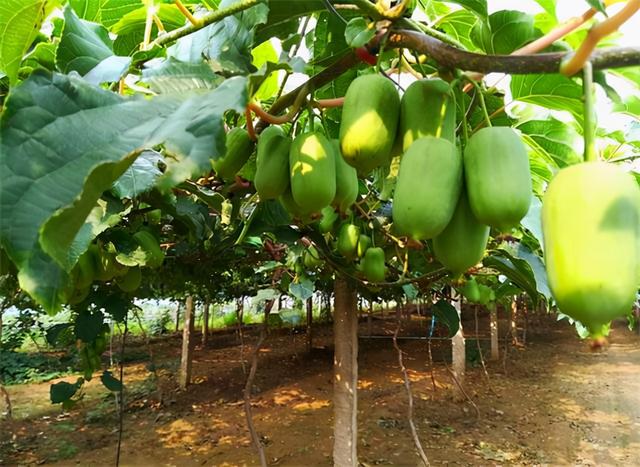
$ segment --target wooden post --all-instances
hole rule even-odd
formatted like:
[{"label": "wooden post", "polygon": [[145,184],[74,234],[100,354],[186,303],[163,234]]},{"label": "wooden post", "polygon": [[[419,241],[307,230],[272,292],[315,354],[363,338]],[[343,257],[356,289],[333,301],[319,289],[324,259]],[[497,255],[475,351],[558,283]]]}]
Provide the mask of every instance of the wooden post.
[{"label": "wooden post", "polygon": [[192,296],[187,296],[185,304],[185,311],[183,335],[183,340],[179,383],[180,389],[185,390],[190,383],[191,379],[193,342],[193,331],[194,327],[193,318],[193,300]]},{"label": "wooden post", "polygon": [[312,333],[313,311],[313,298],[309,297],[306,302],[306,327],[307,347],[307,351],[310,353],[312,349]]},{"label": "wooden post", "polygon": [[497,315],[497,305],[495,301],[489,305],[490,319],[491,346],[491,360],[494,361],[499,360],[499,331]]},{"label": "wooden post", "polygon": [[459,321],[459,327],[457,332],[452,339],[452,370],[461,387],[464,383],[466,361],[465,340],[462,326],[461,313],[462,297],[454,292],[452,292],[451,298],[452,304],[458,313]]},{"label": "wooden post", "polygon": [[178,332],[179,332],[180,319],[180,314],[181,302],[178,302],[178,305],[176,309],[175,316],[175,331]]},{"label": "wooden post", "polygon": [[527,297],[523,297],[522,303],[523,307],[523,328],[522,341],[523,345],[526,345],[527,338],[528,324],[529,318],[528,314],[529,310],[528,308]]},{"label": "wooden post", "polygon": [[514,345],[518,345],[517,324],[518,299],[517,295],[513,297],[511,304],[511,311],[510,324],[512,341]]},{"label": "wooden post", "polygon": [[209,314],[210,304],[208,300],[205,300],[204,305],[203,311],[202,334],[202,346],[205,347],[208,341],[209,327]]},{"label": "wooden post", "polygon": [[357,361],[358,347],[357,331],[358,325],[357,295],[354,286],[344,279],[335,277],[334,330],[335,349],[334,358],[334,433],[333,462],[335,467],[357,467],[357,391],[358,369]]}]

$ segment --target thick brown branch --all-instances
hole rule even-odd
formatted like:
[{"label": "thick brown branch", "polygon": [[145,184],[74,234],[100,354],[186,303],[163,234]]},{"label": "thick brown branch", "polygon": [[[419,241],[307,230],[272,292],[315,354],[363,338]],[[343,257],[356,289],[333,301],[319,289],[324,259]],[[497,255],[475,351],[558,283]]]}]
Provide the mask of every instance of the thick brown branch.
[{"label": "thick brown branch", "polygon": [[[332,64],[295,89],[279,98],[271,107],[268,112],[272,115],[276,115],[293,105],[301,92],[307,92],[320,87],[332,81],[357,64],[359,59],[352,51],[337,60]],[[268,126],[268,122],[261,120],[256,126],[256,132],[258,133]]]},{"label": "thick brown branch", "polygon": [[[446,44],[435,38],[417,32],[404,30],[392,31],[387,42],[388,47],[408,48],[427,55],[443,66],[484,73],[499,72],[513,74],[558,73],[562,60],[568,56],[567,52],[524,55],[486,55],[464,51]],[[590,59],[594,69],[600,69],[615,68],[640,65],[640,48],[634,47],[620,47],[597,50],[593,53]]]}]

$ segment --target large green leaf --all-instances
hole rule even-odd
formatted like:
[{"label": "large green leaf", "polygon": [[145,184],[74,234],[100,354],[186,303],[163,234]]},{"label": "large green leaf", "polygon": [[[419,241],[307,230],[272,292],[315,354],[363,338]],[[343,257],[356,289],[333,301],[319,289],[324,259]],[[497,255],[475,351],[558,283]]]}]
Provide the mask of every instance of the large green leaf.
[{"label": "large green leaf", "polygon": [[614,111],[624,113],[635,118],[640,119],[640,98],[636,95],[631,95],[619,103],[614,106]]},{"label": "large green leaf", "polygon": [[556,0],[535,0],[535,2],[539,4],[545,11],[545,12],[549,14],[553,17],[555,18],[556,16]]},{"label": "large green leaf", "polygon": [[519,48],[536,37],[533,25],[533,17],[520,11],[510,10],[503,10],[494,13],[489,16],[487,21],[478,21],[471,32],[471,38],[476,45],[482,50],[489,54],[508,54]]},{"label": "large green leaf", "polygon": [[551,292],[548,283],[546,271],[544,264],[541,258],[530,250],[525,245],[520,244],[516,252],[518,258],[526,261],[534,275],[536,287],[537,291],[547,299],[551,299]]},{"label": "large green leaf", "polygon": [[271,41],[266,41],[251,50],[252,60],[252,65],[259,70],[264,70],[264,78],[258,87],[256,93],[252,96],[258,100],[266,100],[276,95],[279,87],[279,71],[271,67],[279,67],[278,56],[276,51]]},{"label": "large green leaf", "polygon": [[446,15],[451,12],[451,7],[445,3],[440,0],[418,0],[418,4],[419,6],[430,22],[437,22],[438,19]]},{"label": "large green leaf", "polygon": [[110,371],[106,370],[103,373],[100,378],[103,384],[109,391],[116,392],[121,391],[123,386],[122,381],[114,377]]},{"label": "large green leaf", "polygon": [[571,113],[581,125],[583,117],[582,87],[569,78],[558,74],[540,75],[533,74],[531,75],[512,75],[510,87],[513,99],[560,111],[567,111]]},{"label": "large green leaf", "polygon": [[299,300],[304,301],[313,296],[315,289],[313,281],[305,277],[304,277],[300,279],[300,281],[295,283],[291,283],[289,287],[289,292],[291,295]]},{"label": "large green leaf", "polygon": [[67,7],[64,12],[65,24],[62,36],[57,51],[56,61],[59,69],[65,73],[76,71],[83,76],[105,59],[113,55],[113,44],[108,32],[103,26],[79,19],[71,7]]},{"label": "large green leaf", "polygon": [[48,42],[40,42],[25,56],[22,63],[22,67],[29,67],[31,70],[42,69],[50,71],[55,71],[56,68],[55,63],[57,44]]},{"label": "large green leaf", "polygon": [[113,185],[113,191],[119,198],[133,198],[151,189],[162,174],[159,168],[159,164],[165,164],[162,155],[155,151],[149,150],[145,150],[138,156],[134,162]]},{"label": "large green leaf", "polygon": [[109,29],[116,24],[125,16],[129,13],[144,6],[143,0],[105,0],[102,5],[101,16],[101,23]]},{"label": "large green leaf", "polygon": [[194,63],[180,62],[171,56],[156,66],[147,68],[143,70],[142,81],[148,84],[153,91],[160,94],[185,92],[200,89],[213,89],[223,81],[223,78],[215,73],[206,62]]},{"label": "large green leaf", "polygon": [[[144,5],[130,11],[120,18],[117,23],[111,26],[110,31],[121,36],[127,35],[137,32],[143,32],[145,27],[147,13],[147,9]],[[180,11],[175,5],[165,4],[160,4],[157,8],[157,16],[162,21],[163,25],[167,31],[183,26],[186,20]]]},{"label": "large green leaf", "polygon": [[267,40],[272,37],[277,37],[283,39],[297,31],[300,17],[313,14],[326,9],[323,0],[304,0],[300,1],[282,0],[269,0],[269,11],[267,19],[265,23],[258,26],[255,35],[255,43],[259,44]]},{"label": "large green leaf", "polygon": [[21,286],[48,311],[57,311],[64,296],[62,290],[73,263],[69,259],[68,252],[97,200],[130,165],[141,150],[163,143],[174,157],[158,183],[166,189],[193,175],[198,175],[210,169],[209,158],[225,153],[222,114],[228,109],[243,111],[246,104],[246,79],[233,77],[214,91],[190,96],[160,96],[153,99],[128,99],[89,85],[81,79],[68,76],[36,73],[12,93],[7,101],[0,126],[0,242],[19,268]]},{"label": "large green leaf", "polygon": [[[235,15],[227,17],[177,41],[176,45],[170,48],[169,54],[180,61],[187,62],[200,62],[206,57],[219,67],[233,72],[246,73],[252,71],[252,64],[251,47],[254,42],[254,32],[257,25],[267,22],[269,7],[265,4],[259,4],[253,7]],[[220,4],[220,8],[226,8],[240,0],[223,0]]]},{"label": "large green leaf", "polygon": [[574,148],[579,147],[581,143],[580,135],[570,125],[553,118],[545,120],[532,120],[522,123],[517,127],[523,134],[527,135],[551,157],[556,166],[560,168],[578,163],[583,159],[581,157]]},{"label": "large green leaf", "polygon": [[452,12],[441,18],[437,24],[438,28],[443,30],[447,34],[461,43],[469,50],[473,50],[477,49],[470,36],[474,26],[478,21],[478,17],[469,11],[465,10],[458,10],[453,12]]},{"label": "large green leaf", "polygon": [[103,5],[108,0],[69,0],[69,4],[77,14],[79,18],[89,21],[94,22],[101,22],[101,10]]},{"label": "large green leaf", "polygon": [[526,292],[536,304],[539,294],[535,276],[530,265],[523,259],[518,258],[503,249],[490,251],[490,254],[483,259],[483,265],[499,272],[508,278],[514,284]]},{"label": "large green leaf", "polygon": [[534,196],[533,198],[528,212],[521,221],[521,225],[531,233],[538,242],[541,248],[544,248],[541,220],[542,203],[538,197]]},{"label": "large green leaf", "polygon": [[476,14],[482,17],[486,17],[488,13],[487,2],[486,0],[446,0],[451,3],[455,3],[461,5],[465,10],[474,12]]},{"label": "large green leaf", "polygon": [[354,18],[346,25],[345,38],[348,45],[353,48],[362,47],[375,37],[376,29],[366,22],[364,18]]},{"label": "large green leaf", "polygon": [[64,403],[70,400],[76,393],[80,388],[84,381],[82,378],[78,378],[78,380],[73,384],[63,381],[55,383],[50,386],[50,399],[53,404]]},{"label": "large green leaf", "polygon": [[446,326],[449,332],[448,337],[453,337],[458,332],[460,324],[460,318],[456,309],[449,301],[441,299],[436,303],[433,306],[432,310],[437,319]]},{"label": "large green leaf", "polygon": [[0,5],[0,72],[4,72],[9,78],[11,83],[15,83],[22,58],[33,41],[43,19],[43,14],[46,0],[1,0]]},{"label": "large green leaf", "polygon": [[[139,7],[131,10],[123,16],[119,18],[117,22],[111,26],[110,30],[118,35],[114,43],[114,53],[125,56],[132,55],[139,51],[140,45],[144,39],[144,35],[147,9],[143,5],[139,5]],[[165,4],[156,5],[157,11],[156,15],[162,23],[166,31],[170,31],[184,25],[186,20],[182,14],[175,5]],[[153,22],[151,33],[151,39],[155,38],[158,34],[157,26]]]},{"label": "large green leaf", "polygon": [[586,0],[586,1],[591,7],[604,14],[607,15],[606,10],[605,4],[603,0]]}]

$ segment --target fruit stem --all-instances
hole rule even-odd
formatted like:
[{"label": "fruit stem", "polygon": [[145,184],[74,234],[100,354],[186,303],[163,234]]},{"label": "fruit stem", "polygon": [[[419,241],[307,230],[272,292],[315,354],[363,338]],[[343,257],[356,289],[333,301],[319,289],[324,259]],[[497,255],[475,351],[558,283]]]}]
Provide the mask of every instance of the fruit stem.
[{"label": "fruit stem", "polygon": [[[468,132],[467,109],[465,103],[465,96],[462,91],[459,99],[462,112],[462,148],[466,147],[467,142],[469,137]],[[452,102],[456,105],[455,91],[452,94],[454,102]],[[452,89],[457,90],[457,87]]]},{"label": "fruit stem", "polygon": [[583,70],[583,88],[584,110],[584,161],[588,162],[597,160],[597,155],[595,145],[595,138],[597,121],[594,106],[594,98],[593,75],[591,62],[587,61],[584,65]]}]

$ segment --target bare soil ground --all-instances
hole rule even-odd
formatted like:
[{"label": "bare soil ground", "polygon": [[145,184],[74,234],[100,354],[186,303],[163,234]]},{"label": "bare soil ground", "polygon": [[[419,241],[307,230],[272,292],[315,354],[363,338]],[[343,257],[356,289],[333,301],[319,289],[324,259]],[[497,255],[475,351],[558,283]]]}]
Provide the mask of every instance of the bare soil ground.
[{"label": "bare soil ground", "polygon": [[[464,387],[479,410],[479,417],[470,402],[461,399],[443,362],[450,351],[448,341],[437,341],[433,346],[435,387],[424,340],[400,340],[410,375],[416,405],[414,417],[424,447],[432,465],[555,465],[640,466],[640,338],[620,324],[613,329],[608,350],[593,354],[567,323],[545,320],[529,329],[526,346],[509,346],[506,360],[487,362],[489,381],[478,364],[475,341],[467,341],[470,360]],[[129,466],[250,466],[259,464],[247,432],[241,396],[245,378],[235,335],[214,336],[210,345],[195,350],[194,383],[186,392],[178,392],[175,380],[181,340],[177,337],[156,340],[152,346],[159,377],[158,392],[144,361],[126,365],[125,380],[129,392],[121,464]],[[331,466],[332,432],[332,372],[331,327],[317,327],[313,351],[307,354],[304,334],[285,333],[270,336],[261,355],[253,401],[255,424],[265,444],[270,466]],[[48,403],[49,383],[8,387],[14,405],[15,421],[0,423],[0,465],[114,465],[118,425],[113,399],[94,378],[79,405],[68,414]],[[406,419],[407,399],[391,339],[360,339],[359,422],[359,455],[362,465],[419,465]],[[427,323],[415,318],[404,326],[404,336],[425,336]],[[375,320],[373,334],[392,335],[394,320]],[[256,334],[245,336],[244,358],[248,358]],[[130,346],[131,355],[147,353],[144,344]],[[361,335],[368,333],[367,323],[361,323]]]}]

